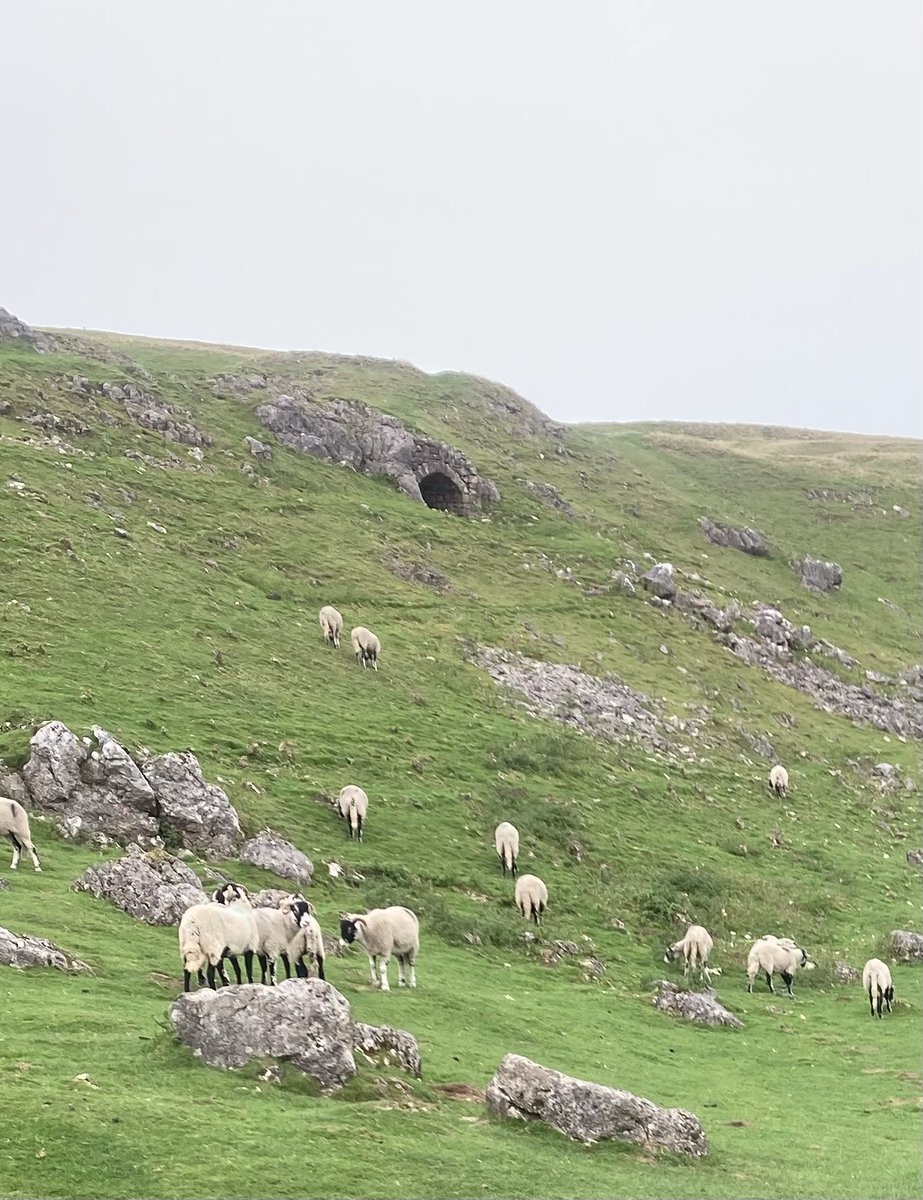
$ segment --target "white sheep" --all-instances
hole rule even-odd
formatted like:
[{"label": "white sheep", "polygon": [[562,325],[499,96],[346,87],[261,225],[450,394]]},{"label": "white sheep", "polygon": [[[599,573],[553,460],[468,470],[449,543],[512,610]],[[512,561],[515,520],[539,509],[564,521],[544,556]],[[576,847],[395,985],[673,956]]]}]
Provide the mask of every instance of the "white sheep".
[{"label": "white sheep", "polygon": [[664,962],[670,962],[682,955],[684,964],[683,975],[685,979],[690,968],[695,969],[709,982],[711,974],[707,966],[709,955],[713,947],[713,939],[707,930],[699,925],[690,925],[681,940],[667,947],[664,957]]},{"label": "white sheep", "polygon": [[334,648],[339,649],[343,622],[342,614],[332,605],[325,605],[319,611],[319,622],[324,638],[325,644],[332,644]]},{"label": "white sheep", "polygon": [[862,986],[869,996],[870,1008],[870,1015],[882,1018],[883,1001],[889,1013],[893,1011],[892,1006],[894,991],[891,974],[887,965],[876,957],[867,961],[862,971]]},{"label": "white sheep", "polygon": [[31,857],[35,871],[39,873],[42,869],[32,841],[28,813],[18,801],[5,797],[0,797],[0,836],[8,836],[13,846],[11,870],[17,870],[23,848],[27,851]]},{"label": "white sheep", "polygon": [[787,794],[789,787],[789,777],[786,768],[780,764],[777,764],[772,767],[769,777],[770,789],[777,795],[783,797]]},{"label": "white sheep", "polygon": [[415,914],[406,907],[394,906],[384,909],[375,909],[363,914],[340,913],[341,940],[348,945],[358,940],[368,954],[372,986],[376,984],[376,966],[380,974],[380,986],[382,990],[390,990],[388,978],[388,964],[392,953],[398,958],[399,987],[405,986],[405,967],[409,976],[407,983],[412,988],[416,987],[415,964],[419,948],[419,922]]},{"label": "white sheep", "polygon": [[778,938],[773,935],[765,935],[753,943],[749,953],[747,965],[748,985],[747,991],[752,993],[754,980],[760,971],[764,972],[770,991],[775,992],[771,976],[776,973],[780,974],[787,987],[788,995],[793,997],[792,982],[795,970],[806,965],[808,956],[806,951],[789,938]]},{"label": "white sheep", "polygon": [[294,962],[296,973],[301,978],[308,978],[308,967],[304,961],[305,956],[312,957],[316,965],[318,979],[325,980],[325,959],[326,955],[323,934],[312,905],[301,897],[297,897],[293,910],[293,914],[298,924],[298,931],[289,946],[286,955],[282,957],[288,971],[288,960]]},{"label": "white sheep", "polygon": [[377,636],[365,627],[359,626],[351,630],[351,644],[357,663],[364,667],[370,663],[377,672],[381,649],[380,642]]},{"label": "white sheep", "polygon": [[362,788],[355,785],[347,785],[341,789],[335,802],[338,811],[348,825],[348,838],[362,841],[363,826],[368,810],[368,796]]},{"label": "white sheep", "polygon": [[508,870],[514,878],[518,874],[519,835],[518,831],[512,823],[506,821],[499,823],[495,830],[495,847],[501,863],[503,876],[506,876]]},{"label": "white sheep", "polygon": [[184,968],[184,991],[190,991],[191,974],[195,972],[202,983],[202,967],[207,963],[206,973],[208,986],[215,989],[215,971],[226,986],[230,983],[222,961],[227,956],[232,963],[238,983],[243,982],[236,955],[243,954],[248,982],[253,983],[253,958],[259,942],[259,935],[253,912],[245,889],[230,883],[217,889],[211,902],[193,905],[184,913],[179,926],[179,949]]},{"label": "white sheep", "polygon": [[525,919],[530,919],[537,925],[541,923],[542,916],[547,906],[548,898],[548,889],[544,882],[537,876],[529,874],[517,877],[514,894],[516,904]]}]

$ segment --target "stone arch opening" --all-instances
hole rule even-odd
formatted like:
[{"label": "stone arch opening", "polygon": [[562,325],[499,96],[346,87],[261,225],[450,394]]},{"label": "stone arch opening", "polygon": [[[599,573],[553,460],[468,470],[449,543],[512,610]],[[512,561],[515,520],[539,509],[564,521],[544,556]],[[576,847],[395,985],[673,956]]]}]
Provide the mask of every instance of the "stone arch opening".
[{"label": "stone arch opening", "polygon": [[419,486],[422,498],[428,507],[452,513],[458,515],[464,515],[466,511],[466,505],[465,498],[460,487],[450,478],[446,475],[437,471],[429,474],[420,481]]}]

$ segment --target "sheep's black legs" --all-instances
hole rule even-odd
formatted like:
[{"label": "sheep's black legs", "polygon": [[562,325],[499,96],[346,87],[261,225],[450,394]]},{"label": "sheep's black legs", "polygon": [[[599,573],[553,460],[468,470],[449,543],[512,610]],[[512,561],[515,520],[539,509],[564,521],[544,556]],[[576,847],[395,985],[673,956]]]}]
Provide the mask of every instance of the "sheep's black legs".
[{"label": "sheep's black legs", "polygon": [[892,1004],[893,996],[893,986],[892,986],[885,990],[885,999],[889,1013],[893,1012]]},{"label": "sheep's black legs", "polygon": [[191,973],[186,969],[183,970],[183,988],[184,992],[189,992],[191,989]]},{"label": "sheep's black legs", "polygon": [[[239,964],[235,955],[227,955],[228,961],[230,962],[235,974],[236,981],[238,984],[242,983],[242,978]],[[223,964],[219,964],[219,968],[226,983],[231,983],[224,971]]]},{"label": "sheep's black legs", "polygon": [[786,985],[788,995],[793,998],[793,992],[792,987],[793,975],[789,972],[782,972],[782,978]]},{"label": "sheep's black legs", "polygon": [[200,969],[197,973],[197,981],[199,986],[204,988],[206,985],[206,980],[204,972]]},{"label": "sheep's black legs", "polygon": [[769,972],[766,972],[766,979],[770,990],[774,995],[774,987],[771,975]]},{"label": "sheep's black legs", "polygon": [[254,955],[252,950],[246,950],[244,953],[244,960],[248,983],[253,983],[253,961]]},{"label": "sheep's black legs", "polygon": [[325,981],[324,960],[318,956],[315,956],[315,961],[317,966],[318,978]]},{"label": "sheep's black legs", "polygon": [[291,965],[289,957],[285,951],[280,956],[284,966],[286,974],[286,979],[291,978]]},{"label": "sheep's black legs", "polygon": [[209,962],[206,972],[208,986],[213,990],[217,990],[215,979],[215,966]]}]

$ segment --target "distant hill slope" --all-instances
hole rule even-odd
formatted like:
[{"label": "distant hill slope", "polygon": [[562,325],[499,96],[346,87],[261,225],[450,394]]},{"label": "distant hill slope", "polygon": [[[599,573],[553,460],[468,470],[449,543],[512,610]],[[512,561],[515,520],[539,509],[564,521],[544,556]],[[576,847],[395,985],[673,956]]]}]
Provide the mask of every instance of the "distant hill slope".
[{"label": "distant hill slope", "polygon": [[[344,1102],[317,1099],[296,1079],[273,1088],[249,1072],[222,1074],[195,1064],[162,1029],[179,970],[173,931],[144,927],[68,885],[104,851],[59,840],[37,817],[32,824],[48,870],[20,872],[0,894],[0,925],[51,937],[95,967],[89,981],[7,972],[0,1011],[5,1037],[3,1148],[9,1196],[363,1195],[906,1196],[918,1194],[919,978],[911,966],[896,970],[898,1011],[872,1028],[860,989],[834,986],[834,959],[858,964],[882,949],[889,930],[919,923],[918,810],[921,616],[919,442],[794,430],[687,424],[560,426],[503,386],[458,374],[429,375],[398,362],[45,330],[38,344],[18,335],[0,341],[3,675],[0,756],[20,765],[36,724],[57,717],[80,734],[99,723],[131,747],[196,750],[208,777],[222,782],[250,833],[268,824],[307,851],[317,867],[312,899],[330,931],[340,910],[403,902],[420,913],[424,935],[416,994],[369,992],[360,956],[331,961],[329,974],[361,1018],[408,1028],[421,1039],[426,1078],[405,1093],[367,1072]],[[541,1129],[497,1126],[437,1089],[454,1081],[482,1087],[505,1051],[698,1112],[715,1152],[692,1169],[601,1146],[589,1153]],[[469,519],[430,509],[373,472],[380,442],[375,413],[389,413],[419,444],[444,443],[499,489],[500,501],[477,499]],[[715,934],[720,996],[746,1023],[740,1035],[679,1024],[651,1009],[651,981],[666,972],[661,950],[694,919]],[[366,413],[356,470],[281,445],[256,412],[282,394],[315,412]],[[580,953],[549,966],[526,944],[491,845],[498,820],[513,819],[523,834],[522,866],[547,880],[551,898],[543,937],[575,943]],[[796,978],[796,1003],[745,992],[741,975],[749,937],[769,930],[801,939],[819,965]],[[325,602],[379,633],[384,650],[378,675],[323,647],[316,612]],[[366,842],[350,846],[326,799],[353,781],[371,796]],[[770,552],[759,558],[707,541],[700,519],[758,530]],[[841,589],[808,591],[790,564],[805,555],[842,566]],[[674,565],[679,601],[655,604],[639,579],[656,562]],[[786,763],[794,786],[784,802],[770,796],[766,780],[773,761]],[[221,867],[250,885],[280,884],[252,867]],[[785,630],[807,625],[814,640],[789,647]],[[350,868],[353,885],[327,874],[328,861]],[[594,957],[607,965],[599,983],[583,962]],[[98,1091],[71,1081],[88,1071]]]}]

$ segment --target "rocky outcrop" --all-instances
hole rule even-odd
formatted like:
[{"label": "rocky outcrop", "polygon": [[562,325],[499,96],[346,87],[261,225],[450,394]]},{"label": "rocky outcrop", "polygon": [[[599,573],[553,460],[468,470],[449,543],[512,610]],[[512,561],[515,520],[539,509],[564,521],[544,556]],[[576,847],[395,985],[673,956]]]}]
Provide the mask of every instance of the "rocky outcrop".
[{"label": "rocky outcrop", "polygon": [[702,517],[699,523],[708,541],[716,545],[735,549],[756,557],[768,557],[770,552],[764,536],[752,528],[736,528]]},{"label": "rocky outcrop", "polygon": [[353,1049],[360,1051],[368,1061],[389,1068],[395,1063],[413,1076],[419,1078],[422,1071],[420,1050],[416,1038],[406,1031],[386,1026],[373,1026],[361,1023],[353,1023]]},{"label": "rocky outcrop", "polygon": [[316,402],[303,390],[293,395],[281,394],[257,407],[256,416],[285,446],[372,476],[384,476],[394,480],[406,496],[465,516],[475,511],[482,501],[499,501],[500,493],[492,482],[481,477],[469,459],[460,450],[408,430],[394,417],[371,408],[356,400],[334,399]]},{"label": "rocky outcrop", "polygon": [[195,873],[182,861],[160,850],[144,852],[136,845],[131,845],[125,857],[88,868],[73,884],[74,890],[87,892],[109,901],[130,915],[151,925],[178,925],[185,910],[193,904],[204,903],[208,899]]},{"label": "rocky outcrop", "polygon": [[545,506],[560,513],[569,519],[577,519],[577,514],[572,505],[561,494],[555,486],[522,478],[515,481],[528,491]]},{"label": "rocky outcrop", "polygon": [[166,840],[214,857],[232,857],[243,836],[236,813],[224,791],[204,781],[198,761],[193,753],[167,754],[136,762],[104,728],[93,727],[93,737],[78,738],[62,722],[54,721],[41,725],[30,741],[30,756],[21,772],[31,807],[51,815],[59,832],[66,837],[103,845],[136,843],[151,846]]},{"label": "rocky outcrop", "polygon": [[383,566],[397,578],[403,581],[429,587],[440,594],[444,594],[452,589],[447,575],[438,570],[417,562],[407,562],[397,557],[393,554],[389,554],[381,560]]},{"label": "rocky outcrop", "polygon": [[923,867],[923,849],[907,851],[906,860],[909,866]]},{"label": "rocky outcrop", "polygon": [[827,562],[815,559],[808,554],[792,562],[792,567],[801,580],[804,586],[811,590],[818,592],[825,592],[841,588],[843,581],[843,571],[841,566],[834,562]]},{"label": "rocky outcrop", "polygon": [[29,794],[21,775],[16,771],[7,768],[0,762],[0,796],[12,799],[28,807],[30,803]]},{"label": "rocky outcrop", "polygon": [[267,444],[251,436],[247,435],[244,440],[249,450],[251,456],[268,461],[272,459],[273,455],[272,448]]},{"label": "rocky outcrop", "polygon": [[659,751],[677,750],[691,762],[696,756],[691,744],[674,743],[667,734],[683,734],[694,740],[704,726],[707,713],[702,709],[683,719],[675,717],[663,719],[653,699],[630,688],[615,676],[591,676],[575,666],[538,661],[515,653],[469,643],[467,656],[477,665],[486,670],[494,681],[521,694],[525,699],[523,706],[532,713],[613,741],[632,741]]},{"label": "rocky outcrop", "polygon": [[16,342],[24,346],[28,346],[37,353],[46,353],[53,349],[53,340],[47,335],[33,329],[3,307],[0,307],[0,343],[9,342]]},{"label": "rocky outcrop", "polygon": [[163,435],[167,440],[194,447],[204,447],[212,445],[212,438],[194,425],[192,414],[180,406],[172,405],[129,380],[97,382],[79,375],[64,375],[57,380],[71,392],[94,401],[111,401],[118,405],[133,422],[140,427]]},{"label": "rocky outcrop", "polygon": [[245,842],[240,850],[239,859],[243,863],[259,867],[282,877],[292,879],[301,884],[310,884],[314,869],[311,860],[298,848],[270,829],[264,829],[256,837]]},{"label": "rocky outcrop", "polygon": [[657,983],[658,990],[652,1001],[654,1007],[660,1011],[681,1017],[686,1020],[702,1024],[727,1026],[736,1029],[743,1028],[743,1023],[718,1001],[715,989],[709,988],[702,992],[690,992],[677,987],[669,981],[662,980]]},{"label": "rocky outcrop", "polygon": [[836,959],[833,964],[833,976],[836,983],[841,984],[853,984],[861,981],[861,972],[856,968],[843,960]]},{"label": "rocky outcrop", "polygon": [[897,960],[906,962],[923,960],[923,935],[915,931],[894,930],[890,935],[890,949],[892,954]]},{"label": "rocky outcrop", "polygon": [[502,1060],[486,1091],[488,1113],[496,1117],[542,1121],[572,1139],[589,1144],[605,1139],[614,1139],[699,1157],[709,1153],[709,1144],[698,1117],[686,1110],[662,1108],[649,1100],[624,1091],[581,1080],[544,1067],[518,1055],[508,1054]]},{"label": "rocky outcrop", "polygon": [[233,985],[216,991],[206,989],[182,994],[170,1007],[169,1018],[177,1037],[208,1065],[226,1069],[240,1067],[253,1059],[281,1058],[316,1081],[323,1089],[336,1090],[356,1073],[353,1051],[353,1027],[348,1000],[328,983],[317,979],[291,979],[271,988],[256,984]]},{"label": "rocky outcrop", "polygon": [[660,599],[672,599],[676,594],[678,590],[676,579],[675,569],[672,564],[664,562],[655,565],[641,577],[641,582],[644,588]]},{"label": "rocky outcrop", "polygon": [[0,926],[0,964],[20,969],[35,967],[48,967],[63,971],[74,972],[90,972],[89,966],[62,949],[49,940],[29,935],[18,934]]}]

